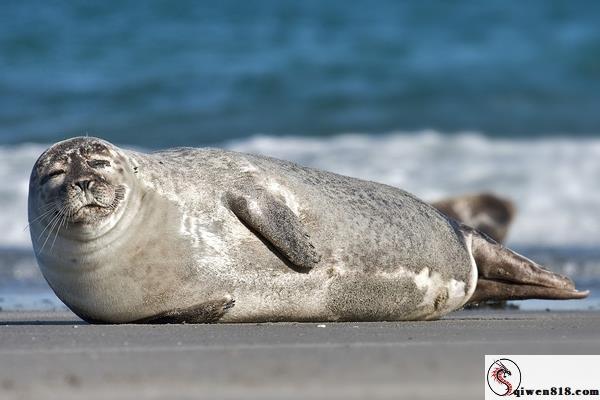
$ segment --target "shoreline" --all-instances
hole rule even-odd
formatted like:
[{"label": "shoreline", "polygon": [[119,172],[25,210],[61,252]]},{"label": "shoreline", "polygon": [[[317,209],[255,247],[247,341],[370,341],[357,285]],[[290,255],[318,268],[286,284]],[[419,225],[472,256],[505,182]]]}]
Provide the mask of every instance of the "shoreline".
[{"label": "shoreline", "polygon": [[368,396],[375,398],[482,398],[484,354],[593,354],[600,348],[600,311],[554,312],[535,312],[515,310],[466,310],[453,313],[441,320],[424,322],[315,323],[216,324],[212,325],[88,325],[69,312],[0,312],[0,397],[4,399],[21,398],[208,398],[361,398]]}]

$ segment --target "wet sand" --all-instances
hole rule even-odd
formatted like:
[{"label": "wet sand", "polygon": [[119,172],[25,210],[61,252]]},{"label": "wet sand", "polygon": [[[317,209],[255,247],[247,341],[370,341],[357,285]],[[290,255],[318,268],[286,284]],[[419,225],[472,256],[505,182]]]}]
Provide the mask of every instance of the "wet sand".
[{"label": "wet sand", "polygon": [[17,399],[184,398],[314,399],[319,398],[401,398],[478,399],[483,397],[484,354],[594,354],[600,349],[600,312],[542,312],[470,310],[454,313],[442,320],[430,322],[233,324],[223,325],[87,325],[69,312],[0,312],[0,399]]}]

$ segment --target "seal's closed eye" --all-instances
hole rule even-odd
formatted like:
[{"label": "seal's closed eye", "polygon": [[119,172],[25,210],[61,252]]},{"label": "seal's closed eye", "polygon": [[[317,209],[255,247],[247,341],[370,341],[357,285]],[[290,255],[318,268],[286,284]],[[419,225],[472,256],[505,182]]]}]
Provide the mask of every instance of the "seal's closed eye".
[{"label": "seal's closed eye", "polygon": [[88,165],[93,168],[104,168],[110,166],[110,162],[105,160],[90,160],[92,161],[88,161]]},{"label": "seal's closed eye", "polygon": [[63,170],[55,170],[44,176],[41,180],[41,185],[43,185],[48,182],[48,181],[54,177],[64,174],[66,172]]}]

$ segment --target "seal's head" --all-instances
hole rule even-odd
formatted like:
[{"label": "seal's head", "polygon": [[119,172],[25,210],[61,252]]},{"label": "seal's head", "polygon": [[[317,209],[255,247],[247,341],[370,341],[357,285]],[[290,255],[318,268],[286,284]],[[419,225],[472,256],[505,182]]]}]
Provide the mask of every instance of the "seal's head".
[{"label": "seal's head", "polygon": [[37,161],[31,174],[29,196],[29,215],[30,223],[38,220],[48,229],[53,230],[53,226],[67,225],[84,230],[99,232],[102,228],[115,223],[118,218],[120,208],[124,207],[132,174],[134,170],[121,150],[107,142],[94,137],[78,137],[57,143],[44,152]]}]

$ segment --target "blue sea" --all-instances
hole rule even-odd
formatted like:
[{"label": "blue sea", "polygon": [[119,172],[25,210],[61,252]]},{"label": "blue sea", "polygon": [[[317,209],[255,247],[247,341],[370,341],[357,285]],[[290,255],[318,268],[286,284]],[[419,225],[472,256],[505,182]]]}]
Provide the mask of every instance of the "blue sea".
[{"label": "blue sea", "polygon": [[27,177],[36,158],[49,144],[68,137],[87,134],[102,137],[120,145],[149,150],[177,146],[214,146],[269,155],[404,188],[429,201],[466,192],[489,191],[514,199],[519,211],[509,237],[509,245],[553,269],[573,276],[579,286],[594,290],[590,300],[573,302],[523,302],[522,308],[600,308],[600,2],[594,1],[377,1],[258,1],[254,2],[150,1],[4,1],[0,7],[0,290],[0,309],[44,309],[61,307],[36,268],[26,227]]}]

